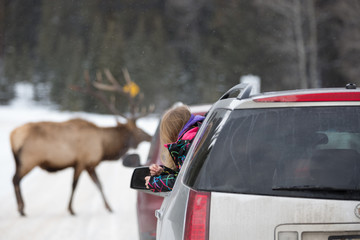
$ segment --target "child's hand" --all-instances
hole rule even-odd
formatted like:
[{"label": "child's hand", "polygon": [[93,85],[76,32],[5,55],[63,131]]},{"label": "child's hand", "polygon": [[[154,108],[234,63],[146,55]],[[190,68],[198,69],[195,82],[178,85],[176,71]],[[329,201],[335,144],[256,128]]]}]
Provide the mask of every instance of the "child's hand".
[{"label": "child's hand", "polygon": [[148,183],[149,185],[150,176],[146,176],[145,179],[145,185],[148,190],[149,188]]},{"label": "child's hand", "polygon": [[149,166],[150,171],[150,175],[152,176],[159,175],[162,173],[163,169],[163,168],[156,164],[153,164]]}]

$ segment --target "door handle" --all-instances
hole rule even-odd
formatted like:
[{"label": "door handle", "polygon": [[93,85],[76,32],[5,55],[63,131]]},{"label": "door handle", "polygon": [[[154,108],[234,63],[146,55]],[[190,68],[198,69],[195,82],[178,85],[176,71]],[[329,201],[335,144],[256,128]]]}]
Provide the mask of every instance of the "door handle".
[{"label": "door handle", "polygon": [[163,211],[160,209],[156,210],[155,211],[155,215],[157,219],[161,220],[163,216]]}]

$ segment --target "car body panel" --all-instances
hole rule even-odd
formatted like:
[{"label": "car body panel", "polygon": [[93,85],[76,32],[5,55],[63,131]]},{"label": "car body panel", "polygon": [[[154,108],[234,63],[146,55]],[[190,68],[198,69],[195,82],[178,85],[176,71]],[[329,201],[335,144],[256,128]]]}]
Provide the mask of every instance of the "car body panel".
[{"label": "car body panel", "polygon": [[[187,203],[188,193],[187,188],[180,188],[176,191],[171,192],[169,196],[165,198],[161,207],[157,212],[157,216],[160,221],[158,221],[161,225],[157,227],[157,236],[161,236],[162,239],[177,239],[177,236],[182,236],[183,234],[184,221]],[[167,213],[172,213],[170,215]]]},{"label": "car body panel", "polygon": [[[355,216],[354,211],[359,202],[355,201],[348,201],[344,203],[343,201],[314,199],[296,198],[279,197],[252,195],[223,193],[212,192],[211,198],[210,223],[210,239],[233,239],[233,235],[240,239],[263,239],[263,236],[269,236],[269,239],[274,239],[275,229],[281,225],[293,225],[306,224],[307,228],[302,226],[300,231],[307,232],[312,231],[313,224],[338,224],[351,223],[357,226],[357,230],[360,230],[360,219]],[[287,211],[273,211],[276,209],[290,209]],[[254,228],[254,226],[262,226],[258,228]]]}]

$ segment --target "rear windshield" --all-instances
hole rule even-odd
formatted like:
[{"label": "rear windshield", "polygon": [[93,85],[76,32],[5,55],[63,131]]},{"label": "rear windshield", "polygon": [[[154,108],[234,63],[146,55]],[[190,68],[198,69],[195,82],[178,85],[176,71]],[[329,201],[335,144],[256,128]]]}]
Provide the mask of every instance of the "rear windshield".
[{"label": "rear windshield", "polygon": [[[360,107],[305,107],[303,108],[290,108],[235,110],[230,115],[224,109],[214,113],[210,118],[203,138],[198,144],[190,161],[189,171],[185,174],[185,183],[195,189],[228,192],[266,195],[358,200],[360,199]],[[221,121],[229,115],[227,120],[224,125]]]}]

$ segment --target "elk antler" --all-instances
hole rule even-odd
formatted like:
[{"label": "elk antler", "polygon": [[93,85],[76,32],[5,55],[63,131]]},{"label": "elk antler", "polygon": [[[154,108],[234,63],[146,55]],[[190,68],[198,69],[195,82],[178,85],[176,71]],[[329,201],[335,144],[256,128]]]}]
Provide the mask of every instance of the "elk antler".
[{"label": "elk antler", "polygon": [[104,72],[108,80],[110,81],[111,85],[102,83],[102,76],[100,72],[97,72],[97,80],[93,83],[94,87],[100,90],[107,91],[117,92],[121,94],[124,94],[123,88],[122,87],[116,80],[111,73],[109,69],[104,69]]},{"label": "elk antler", "polygon": [[139,112],[139,106],[143,99],[143,95],[140,91],[140,89],[136,83],[131,80],[130,75],[127,69],[125,68],[122,69],[126,84],[125,86],[121,86],[119,82],[115,78],[112,74],[109,69],[105,68],[104,71],[105,76],[109,83],[104,83],[101,72],[97,72],[96,76],[96,80],[92,84],[95,88],[101,91],[94,91],[90,83],[90,78],[88,70],[84,73],[86,84],[86,88],[74,87],[79,91],[92,95],[99,99],[113,114],[121,116],[127,119],[128,118],[118,112],[115,106],[114,99],[111,101],[109,101],[102,91],[106,91],[111,92],[117,93],[127,97],[129,102],[129,107],[130,111],[131,119],[136,120],[139,118],[143,117],[154,111],[155,108],[153,104],[147,109],[143,108]]},{"label": "elk antler", "polygon": [[[105,107],[107,107],[110,112],[116,116],[121,116],[125,118],[117,109],[115,106],[114,99],[111,100],[113,101],[109,101],[107,97],[102,92],[96,91],[92,88],[90,78],[89,71],[85,69],[84,73],[85,87],[81,87],[76,85],[71,86],[71,89],[77,91],[93,96],[102,102]],[[100,76],[101,78],[101,73]]]}]

